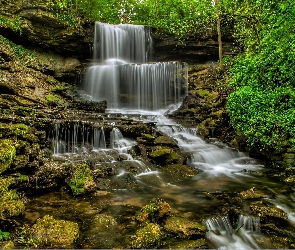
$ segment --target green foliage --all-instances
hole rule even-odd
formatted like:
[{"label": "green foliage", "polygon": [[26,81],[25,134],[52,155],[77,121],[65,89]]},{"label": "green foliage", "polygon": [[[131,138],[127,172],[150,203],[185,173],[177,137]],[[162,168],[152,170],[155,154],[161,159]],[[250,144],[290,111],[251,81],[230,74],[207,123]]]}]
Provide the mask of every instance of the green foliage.
[{"label": "green foliage", "polygon": [[[263,12],[258,16],[259,22],[258,38],[246,40],[244,44],[245,48],[245,52],[236,58],[233,66],[230,71],[230,85],[234,86],[235,90],[230,96],[228,102],[228,110],[231,116],[231,122],[236,129],[244,133],[248,139],[249,145],[260,148],[261,151],[269,154],[275,150],[280,152],[286,147],[292,146],[295,147],[295,94],[294,90],[295,84],[295,32],[294,28],[295,24],[295,3],[288,2],[284,3],[280,1],[280,5],[272,5],[270,1],[263,2],[255,1],[260,3],[260,10]],[[248,28],[244,26],[243,34]]]},{"label": "green foliage", "polygon": [[0,228],[0,242],[3,241],[4,241],[8,240],[10,233],[5,231],[2,231]]}]

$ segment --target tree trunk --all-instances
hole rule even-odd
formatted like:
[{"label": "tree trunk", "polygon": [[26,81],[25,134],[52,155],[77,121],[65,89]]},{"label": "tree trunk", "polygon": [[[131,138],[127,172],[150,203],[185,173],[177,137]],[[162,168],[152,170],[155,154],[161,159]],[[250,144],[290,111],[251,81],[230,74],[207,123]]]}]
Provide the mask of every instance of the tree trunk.
[{"label": "tree trunk", "polygon": [[220,18],[218,6],[218,0],[214,0],[216,12],[217,24],[218,39],[219,49],[219,60],[220,68],[223,72],[224,69],[222,59],[223,55],[222,46],[222,40],[221,31]]}]

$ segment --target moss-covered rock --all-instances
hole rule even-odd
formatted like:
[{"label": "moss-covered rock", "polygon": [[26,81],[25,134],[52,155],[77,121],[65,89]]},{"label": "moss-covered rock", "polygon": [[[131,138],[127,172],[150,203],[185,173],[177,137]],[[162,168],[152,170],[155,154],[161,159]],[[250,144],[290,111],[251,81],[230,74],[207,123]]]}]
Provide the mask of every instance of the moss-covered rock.
[{"label": "moss-covered rock", "polygon": [[13,161],[15,157],[16,153],[16,150],[13,141],[8,139],[3,139],[5,140],[0,140],[0,174],[2,173],[9,168]]},{"label": "moss-covered rock", "polygon": [[252,204],[251,203],[250,208],[253,214],[254,214],[267,219],[268,218],[287,219],[288,217],[286,213],[281,209],[276,207],[271,206],[273,205],[264,204],[263,202],[258,202],[260,203]]},{"label": "moss-covered rock", "polygon": [[185,218],[174,216],[170,216],[166,221],[164,228],[166,231],[180,238],[193,239],[203,237],[205,236],[206,228],[206,227],[198,223],[187,218]]},{"label": "moss-covered rock", "polygon": [[80,195],[88,193],[94,191],[96,187],[96,183],[94,181],[92,173],[88,165],[86,164],[79,164],[72,167],[72,175],[68,183],[74,195]]},{"label": "moss-covered rock", "polygon": [[31,235],[33,239],[41,245],[49,246],[55,248],[72,248],[74,241],[78,238],[79,234],[79,227],[77,223],[69,221],[54,219],[52,216],[46,215],[42,218],[39,218],[33,226],[31,230]]},{"label": "moss-covered rock", "polygon": [[161,165],[178,164],[182,164],[184,161],[184,157],[177,150],[170,147],[164,146],[157,146],[153,148],[153,150],[149,153],[149,157],[153,159],[156,163]]},{"label": "moss-covered rock", "polygon": [[149,248],[155,248],[159,247],[161,243],[161,239],[163,235],[161,231],[159,224],[149,223],[146,226],[138,230],[133,238],[132,242],[131,243],[131,248],[137,249],[140,248],[146,249]]},{"label": "moss-covered rock", "polygon": [[145,206],[138,212],[136,216],[136,220],[141,223],[146,222],[160,222],[164,220],[169,214],[171,210],[170,204],[165,201],[165,200],[158,198],[155,202],[151,202],[151,203]]},{"label": "moss-covered rock", "polygon": [[24,204],[20,199],[16,191],[17,190],[9,190],[9,186],[15,183],[15,180],[12,178],[1,178],[0,176],[0,219],[3,219],[11,217],[16,216],[24,212],[25,208]]}]

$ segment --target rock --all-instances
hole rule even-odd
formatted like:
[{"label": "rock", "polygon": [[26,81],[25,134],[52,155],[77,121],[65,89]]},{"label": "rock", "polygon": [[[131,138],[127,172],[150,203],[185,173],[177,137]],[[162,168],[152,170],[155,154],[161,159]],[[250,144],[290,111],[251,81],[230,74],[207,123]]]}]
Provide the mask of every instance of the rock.
[{"label": "rock", "polygon": [[173,244],[170,248],[175,249],[210,249],[210,247],[206,241],[205,239],[201,238],[202,239],[194,240],[187,240],[178,242]]},{"label": "rock", "polygon": [[244,191],[243,191],[239,193],[239,196],[244,199],[256,199],[261,198],[266,196],[266,195],[259,191],[254,188],[256,187],[253,187],[248,190]]},{"label": "rock", "polygon": [[179,164],[171,164],[173,165],[168,165],[164,167],[161,168],[161,171],[163,171],[167,173],[169,173],[170,178],[174,181],[180,181],[196,175],[198,171],[195,169],[193,169],[185,165]]},{"label": "rock", "polygon": [[74,195],[78,195],[85,194],[92,192],[96,189],[96,184],[94,181],[92,173],[88,165],[86,164],[79,164],[72,167],[72,174],[69,180],[68,179],[68,183]]},{"label": "rock", "polygon": [[284,181],[288,183],[290,183],[295,184],[295,175],[293,175],[288,177],[287,177]]},{"label": "rock", "polygon": [[42,218],[37,219],[36,223],[32,226],[31,231],[31,236],[38,244],[48,246],[55,248],[72,248],[74,243],[77,239],[79,235],[79,227],[77,223],[69,221],[54,219],[52,216],[46,215]]},{"label": "rock", "polygon": [[20,199],[16,191],[17,190],[10,190],[8,189],[10,185],[11,185],[15,182],[13,178],[4,178],[0,177],[0,219],[5,219],[11,217],[16,216],[23,213],[25,209],[25,207],[23,203]]},{"label": "rock", "polygon": [[160,222],[164,220],[169,214],[171,210],[170,204],[165,201],[165,200],[157,198],[155,202],[151,203],[150,204],[145,206],[138,212],[136,216],[136,220],[141,223],[146,222]]},{"label": "rock", "polygon": [[85,242],[88,247],[93,248],[98,248],[109,249],[113,247],[117,239],[120,235],[119,226],[115,218],[109,215],[103,214],[97,214],[89,221],[88,228],[82,233],[86,236],[85,238]]},{"label": "rock", "polygon": [[44,165],[37,167],[37,171],[33,174],[35,175],[30,176],[30,181],[27,185],[32,185],[32,188],[39,190],[56,188],[60,187],[65,184],[65,180],[69,175],[67,170],[68,166],[68,164],[62,164],[59,162],[51,161],[47,161]]},{"label": "rock", "polygon": [[15,245],[14,245],[13,241],[9,240],[11,241],[7,241],[1,244],[0,245],[0,249],[15,249]]},{"label": "rock", "polygon": [[16,149],[15,149],[13,140],[5,139],[4,140],[0,140],[0,174],[2,173],[9,168],[13,161],[15,157],[16,153]]},{"label": "rock", "polygon": [[155,248],[159,247],[161,243],[162,233],[159,224],[149,223],[142,228],[136,231],[136,233],[133,237],[133,239],[131,243],[131,248],[135,248],[136,249],[141,248],[146,249],[151,248]]},{"label": "rock", "polygon": [[278,218],[287,219],[288,216],[287,215],[282,209],[276,207],[272,207],[262,203],[263,202],[261,202],[256,204],[252,204],[251,203],[250,208],[252,212],[253,213],[259,216],[274,217]]},{"label": "rock", "polygon": [[205,236],[206,228],[206,227],[202,225],[197,222],[192,221],[191,219],[173,216],[167,218],[164,228],[166,231],[174,235],[179,238],[193,239],[200,238]]}]

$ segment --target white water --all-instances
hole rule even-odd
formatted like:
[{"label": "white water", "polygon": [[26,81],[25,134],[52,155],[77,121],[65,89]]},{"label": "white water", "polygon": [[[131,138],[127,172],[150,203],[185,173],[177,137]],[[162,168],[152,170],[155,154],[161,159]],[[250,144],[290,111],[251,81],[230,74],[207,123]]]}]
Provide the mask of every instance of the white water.
[{"label": "white water", "polygon": [[207,239],[216,247],[220,249],[260,249],[254,237],[260,235],[260,222],[259,218],[240,215],[238,221],[238,225],[236,229],[233,228],[228,216],[216,217],[206,220],[205,224],[209,230],[206,235]]}]

